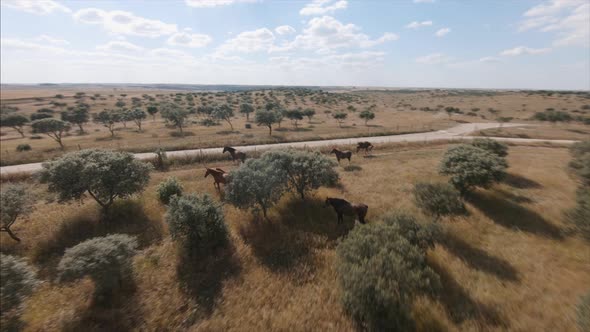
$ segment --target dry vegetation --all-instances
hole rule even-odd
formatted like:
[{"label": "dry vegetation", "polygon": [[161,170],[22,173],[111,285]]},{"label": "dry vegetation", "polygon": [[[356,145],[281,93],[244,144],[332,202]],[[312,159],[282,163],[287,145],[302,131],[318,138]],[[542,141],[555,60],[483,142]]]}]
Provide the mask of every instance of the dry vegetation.
[{"label": "dry vegetation", "polygon": [[[116,109],[115,103],[122,100],[128,108],[134,108],[134,97],[138,108],[145,109],[149,105],[165,102],[174,102],[184,108],[196,110],[199,106],[230,104],[236,113],[233,120],[234,132],[223,120],[218,125],[207,127],[200,124],[204,117],[198,114],[190,114],[186,137],[178,137],[176,130],[167,126],[158,112],[154,122],[150,116],[144,121],[142,133],[138,131],[131,120],[125,129],[122,124],[116,124],[116,137],[112,139],[107,129],[99,124],[89,122],[85,127],[87,134],[78,135],[75,125],[63,140],[67,151],[94,147],[109,148],[137,152],[152,152],[158,147],[168,150],[291,141],[388,134],[444,129],[461,122],[495,121],[499,118],[513,118],[513,122],[529,122],[533,114],[549,108],[566,112],[573,116],[589,117],[590,110],[582,108],[590,103],[588,93],[510,92],[446,90],[413,90],[370,91],[350,89],[332,92],[312,89],[281,89],[232,92],[190,92],[184,91],[122,88],[58,88],[47,87],[43,88],[3,88],[1,98],[2,107],[17,107],[17,114],[29,116],[42,108],[49,108],[55,111],[54,117],[59,118],[60,112],[81,102],[88,104],[90,113],[97,113],[105,109]],[[26,127],[26,137],[22,138],[14,129],[3,127],[0,132],[2,147],[0,151],[0,164],[5,165],[42,161],[63,154],[56,142],[44,135],[32,135]],[[288,119],[284,119],[279,130],[273,130],[273,137],[268,137],[268,129],[246,121],[245,115],[239,113],[239,105],[245,102],[251,103],[255,109],[263,108],[267,102],[279,102],[285,108],[313,108],[317,113],[309,123],[307,118],[299,122],[299,128],[295,129]],[[590,135],[587,125],[575,123],[560,126],[558,131],[554,126],[536,122],[540,127],[504,130],[482,133],[486,135],[577,139]],[[365,126],[358,114],[372,105],[376,118]],[[342,128],[331,115],[339,111],[347,112],[348,116]],[[458,107],[463,114],[448,114],[443,110],[447,107]],[[16,147],[21,144],[29,144],[33,150],[17,152]],[[85,93],[76,97],[77,92]],[[60,93],[64,98],[56,98]]]},{"label": "dry vegetation", "polygon": [[[38,197],[35,212],[12,228],[24,240],[18,245],[2,233],[1,252],[26,257],[40,269],[40,276],[46,281],[28,301],[22,318],[28,331],[55,330],[258,330],[306,331],[313,330],[347,331],[357,329],[341,308],[335,265],[335,246],[351,227],[363,227],[347,219],[346,225],[337,226],[334,211],[322,207],[325,195],[339,196],[369,205],[368,222],[378,222],[381,215],[391,210],[403,210],[419,214],[411,199],[412,184],[425,179],[445,181],[437,173],[438,162],[448,145],[384,146],[376,150],[373,158],[354,157],[351,172],[339,167],[342,184],[339,188],[322,188],[305,205],[290,195],[285,196],[277,207],[271,210],[269,223],[225,204],[224,209],[233,244],[207,263],[183,261],[170,238],[163,220],[165,209],[157,200],[155,189],[158,183],[172,175],[181,181],[186,192],[209,193],[217,198],[211,178],[205,179],[202,165],[184,165],[163,173],[155,172],[146,191],[132,200],[119,202],[114,208],[114,221],[108,224],[99,223],[99,209],[91,199],[79,204],[58,205],[43,187],[30,182],[28,187]],[[441,277],[443,291],[439,298],[419,298],[414,305],[414,317],[421,331],[452,330],[505,330],[530,331],[575,330],[575,305],[590,284],[589,243],[567,233],[562,211],[572,206],[576,183],[567,171],[568,151],[563,148],[511,146],[508,159],[510,175],[505,182],[487,190],[477,190],[467,201],[468,216],[442,222],[447,236],[428,256],[429,263]],[[107,309],[91,306],[92,284],[89,280],[67,285],[54,284],[56,264],[66,248],[92,237],[116,232],[134,234],[139,237],[140,251],[134,262],[135,289],[129,290]],[[214,165],[231,170],[236,166],[224,161]]]}]

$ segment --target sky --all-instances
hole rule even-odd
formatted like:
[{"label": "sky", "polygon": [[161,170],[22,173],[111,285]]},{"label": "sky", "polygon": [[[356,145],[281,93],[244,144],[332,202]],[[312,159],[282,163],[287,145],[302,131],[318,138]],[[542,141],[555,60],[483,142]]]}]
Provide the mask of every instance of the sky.
[{"label": "sky", "polygon": [[1,83],[159,83],[408,87],[528,89],[563,89],[590,90],[590,0],[334,0],[129,0],[125,1],[1,0]]}]

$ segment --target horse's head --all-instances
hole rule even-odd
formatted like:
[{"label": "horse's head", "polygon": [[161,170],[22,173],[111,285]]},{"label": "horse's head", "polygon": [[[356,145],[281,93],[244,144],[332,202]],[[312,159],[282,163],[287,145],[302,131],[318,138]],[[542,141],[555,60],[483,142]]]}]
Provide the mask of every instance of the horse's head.
[{"label": "horse's head", "polygon": [[333,148],[330,152],[330,154],[336,153],[338,150],[335,148]]},{"label": "horse's head", "polygon": [[206,172],[204,177],[206,178],[210,173],[211,175],[211,169],[207,168],[206,167]]},{"label": "horse's head", "polygon": [[222,153],[228,152],[229,150],[230,154],[234,149],[228,146],[226,146],[223,148],[223,152]]},{"label": "horse's head", "polygon": [[331,198],[329,197],[327,197],[325,201],[324,208],[327,207],[331,205]]}]

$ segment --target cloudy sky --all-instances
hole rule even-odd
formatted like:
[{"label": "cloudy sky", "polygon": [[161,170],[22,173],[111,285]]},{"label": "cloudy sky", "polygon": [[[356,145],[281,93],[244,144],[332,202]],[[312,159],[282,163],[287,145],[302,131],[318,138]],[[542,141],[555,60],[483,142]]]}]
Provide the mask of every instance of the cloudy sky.
[{"label": "cloudy sky", "polygon": [[63,82],[241,84],[316,85],[423,87],[590,89],[590,0],[584,0],[492,0],[465,1],[461,0],[281,0],[219,0],[131,1],[1,0],[1,83]]}]

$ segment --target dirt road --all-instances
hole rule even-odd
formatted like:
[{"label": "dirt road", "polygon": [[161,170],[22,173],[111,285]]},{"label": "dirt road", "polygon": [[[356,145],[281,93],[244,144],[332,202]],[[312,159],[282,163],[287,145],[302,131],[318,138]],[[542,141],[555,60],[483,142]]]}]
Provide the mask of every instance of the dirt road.
[{"label": "dirt road", "polygon": [[[472,139],[468,134],[480,130],[500,127],[500,123],[466,123],[444,130],[430,132],[398,135],[337,139],[267,144],[243,146],[237,147],[240,151],[246,152],[251,151],[273,149],[291,147],[298,148],[356,144],[361,141],[368,141],[374,144],[396,142],[423,142],[440,140],[461,139],[459,138]],[[32,163],[0,167],[0,175],[5,175],[21,173],[30,173],[40,170],[42,163]],[[167,156],[170,158],[203,154],[218,154],[222,153],[222,148],[209,148],[205,149],[199,149],[172,151],[167,151]],[[516,142],[520,143],[525,142],[550,142],[558,144],[572,144],[576,141],[566,140],[551,140],[535,139],[513,138],[493,138],[500,141]],[[139,159],[145,160],[154,158],[154,153],[138,153],[134,155]],[[507,124],[503,124],[503,127],[510,127],[527,126],[524,124],[511,123]]]}]

